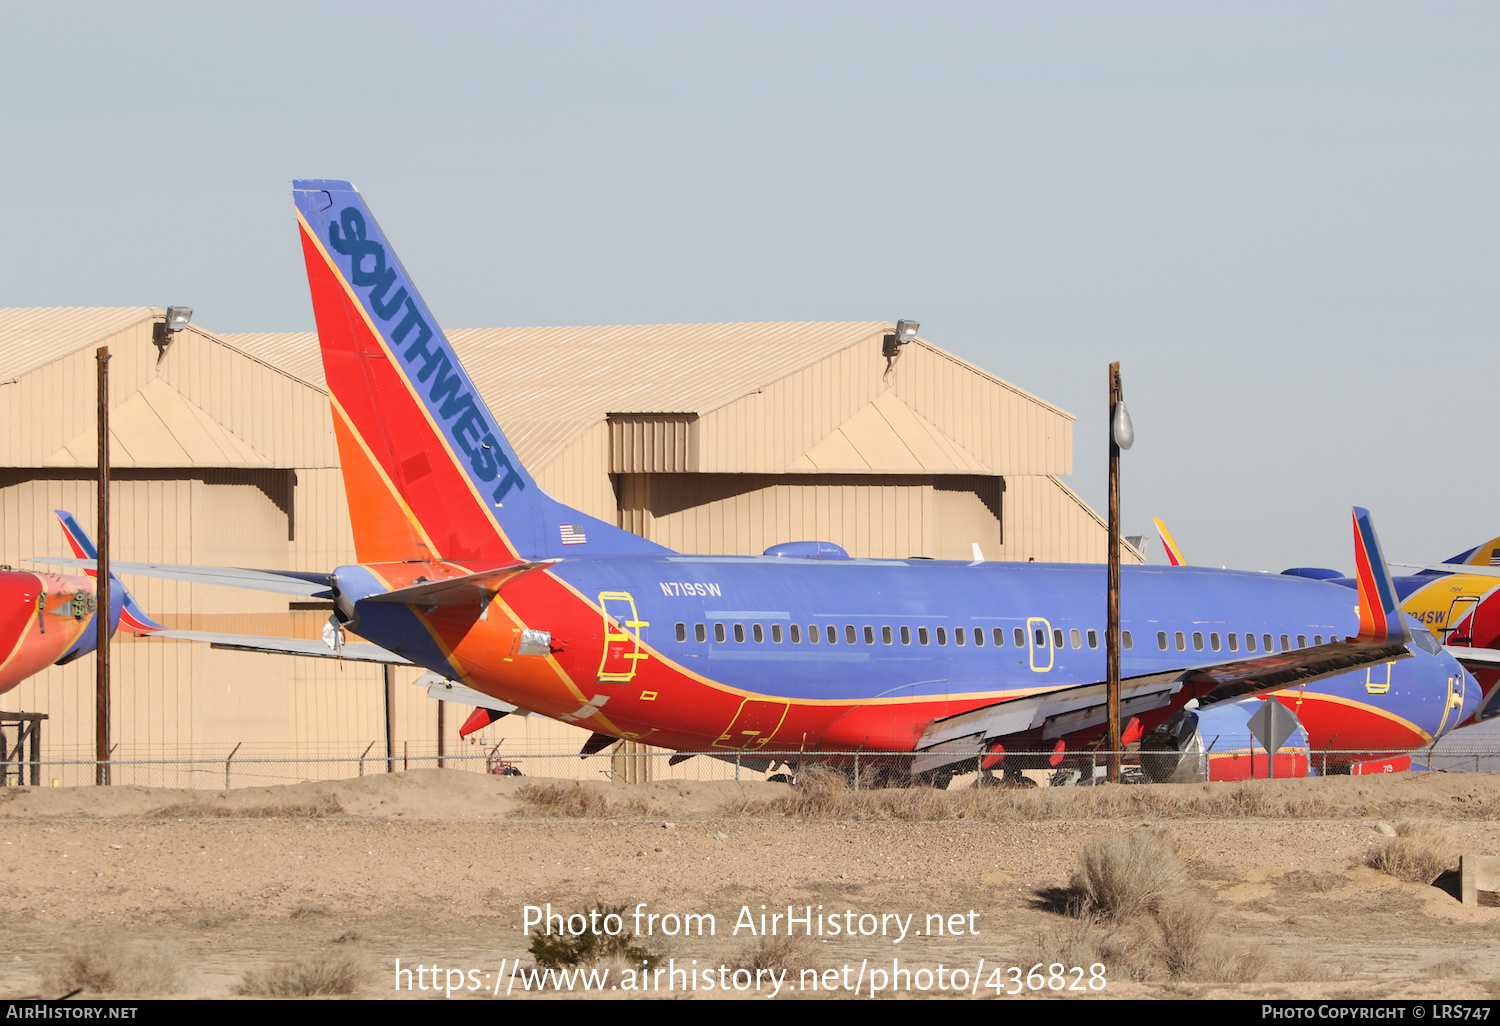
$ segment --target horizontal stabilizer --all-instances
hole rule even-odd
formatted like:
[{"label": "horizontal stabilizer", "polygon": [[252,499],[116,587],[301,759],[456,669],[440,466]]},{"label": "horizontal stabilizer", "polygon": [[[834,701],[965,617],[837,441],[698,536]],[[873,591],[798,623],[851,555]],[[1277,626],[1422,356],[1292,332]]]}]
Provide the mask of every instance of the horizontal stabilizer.
[{"label": "horizontal stabilizer", "polygon": [[1444,651],[1455,658],[1462,665],[1469,669],[1480,668],[1492,668],[1500,667],[1500,650],[1457,646],[1444,646]]},{"label": "horizontal stabilizer", "polygon": [[1389,565],[1405,568],[1454,574],[1500,578],[1500,566],[1477,565],[1472,564],[1434,563],[1403,563],[1397,562]]},{"label": "horizontal stabilizer", "polygon": [[373,644],[354,642],[343,644],[338,652],[320,640],[252,636],[227,633],[184,630],[163,629],[144,636],[206,643],[217,649],[301,656],[349,661],[401,665],[411,665],[410,661],[394,653]]},{"label": "horizontal stabilizer", "polygon": [[421,606],[453,605],[479,601],[494,594],[507,584],[522,574],[561,562],[560,557],[539,561],[525,562],[501,568],[463,576],[419,583],[384,593],[369,596],[362,601],[368,602],[391,603]]},{"label": "horizontal stabilizer", "polygon": [[441,701],[448,701],[487,709],[504,714],[516,713],[525,716],[528,712],[514,705],[492,697],[467,686],[441,677],[437,674],[429,672],[412,682],[415,686],[426,687],[429,697]]},{"label": "horizontal stabilizer", "polygon": [[[111,573],[143,576],[197,583],[275,592],[312,598],[331,598],[332,573],[266,570],[222,567],[208,567],[110,560]],[[26,562],[96,569],[96,560],[87,558],[31,557]]]}]

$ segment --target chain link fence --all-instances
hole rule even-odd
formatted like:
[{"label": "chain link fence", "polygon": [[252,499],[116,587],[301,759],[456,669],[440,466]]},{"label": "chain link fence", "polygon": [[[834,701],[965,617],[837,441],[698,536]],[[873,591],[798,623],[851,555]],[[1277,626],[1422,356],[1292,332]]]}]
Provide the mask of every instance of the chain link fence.
[{"label": "chain link fence", "polygon": [[[440,753],[435,744],[399,743],[391,754],[374,742],[360,750],[347,745],[304,746],[248,743],[222,746],[219,752],[122,752],[107,762],[110,784],[212,790],[337,780],[431,768],[510,776],[637,783],[656,781],[793,780],[799,768],[819,764],[836,767],[858,786],[883,786],[909,782],[902,768],[911,753],[787,751],[673,753],[625,741],[588,756],[560,748],[507,752],[496,746],[462,745]],[[1500,747],[1444,748],[1440,750],[1377,752],[1282,750],[1271,771],[1279,777],[1349,772],[1350,761],[1363,773],[1399,772],[1408,766],[1453,772],[1500,772]],[[1049,753],[1016,752],[982,773],[985,782],[1026,779],[1034,784],[1089,784],[1104,778],[1109,758],[1108,752],[1070,752],[1058,760]],[[85,751],[47,759],[27,758],[18,750],[0,765],[0,786],[71,786],[94,785],[98,763]],[[1150,754],[1130,749],[1121,755],[1125,781],[1140,784],[1167,778],[1159,760],[1171,760],[1172,770],[1195,758],[1190,774],[1171,779],[1207,779],[1207,755]],[[1216,779],[1262,779],[1268,775],[1268,759],[1259,752],[1215,753]],[[982,778],[973,761],[952,775],[950,787],[970,786]]]}]

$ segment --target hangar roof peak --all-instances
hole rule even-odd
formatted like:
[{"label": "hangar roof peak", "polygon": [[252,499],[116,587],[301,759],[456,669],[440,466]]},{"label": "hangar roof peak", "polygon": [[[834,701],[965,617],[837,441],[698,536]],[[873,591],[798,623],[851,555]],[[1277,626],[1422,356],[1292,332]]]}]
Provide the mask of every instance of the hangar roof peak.
[{"label": "hangar roof peak", "polygon": [[0,381],[13,380],[32,370],[78,350],[87,348],[137,323],[164,317],[164,310],[153,307],[46,307],[0,309]]}]

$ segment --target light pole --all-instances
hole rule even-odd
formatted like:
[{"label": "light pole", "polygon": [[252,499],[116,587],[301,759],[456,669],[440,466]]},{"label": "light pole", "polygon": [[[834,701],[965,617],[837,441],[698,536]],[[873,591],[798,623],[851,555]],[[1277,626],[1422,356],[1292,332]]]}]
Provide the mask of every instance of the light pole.
[{"label": "light pole", "polygon": [[1106,633],[1108,744],[1109,748],[1108,781],[1119,784],[1121,777],[1120,668],[1120,551],[1119,458],[1121,450],[1130,448],[1134,441],[1133,428],[1124,403],[1118,361],[1109,365],[1109,506]]},{"label": "light pole", "polygon": [[96,638],[96,785],[107,785],[111,783],[108,761],[110,748],[110,685],[109,646],[110,631],[109,506],[109,434],[108,364],[110,357],[108,347],[100,347],[96,352],[97,374],[97,424],[98,432],[97,517],[96,606],[95,618]]}]

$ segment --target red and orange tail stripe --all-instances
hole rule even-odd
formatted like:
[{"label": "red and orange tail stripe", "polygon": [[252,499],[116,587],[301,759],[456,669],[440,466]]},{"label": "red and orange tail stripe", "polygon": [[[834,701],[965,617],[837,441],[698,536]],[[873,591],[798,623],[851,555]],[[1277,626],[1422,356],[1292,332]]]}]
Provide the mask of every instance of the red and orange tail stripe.
[{"label": "red and orange tail stripe", "polygon": [[1359,598],[1360,640],[1377,643],[1410,640],[1392,581],[1368,510],[1355,506],[1352,511],[1355,554],[1356,578]]}]

